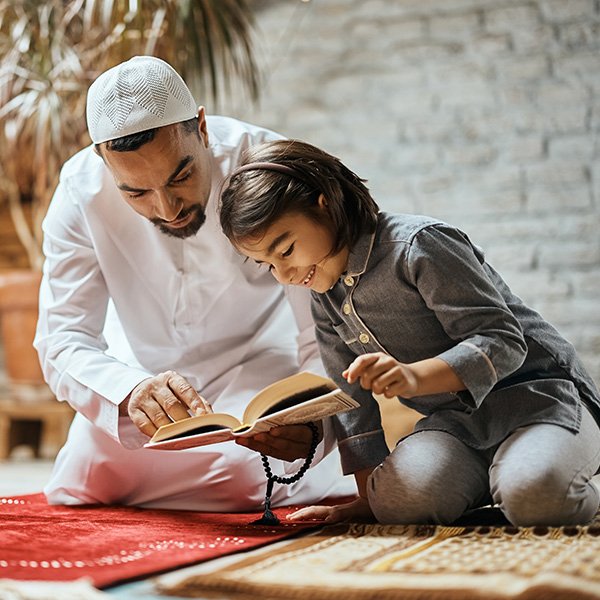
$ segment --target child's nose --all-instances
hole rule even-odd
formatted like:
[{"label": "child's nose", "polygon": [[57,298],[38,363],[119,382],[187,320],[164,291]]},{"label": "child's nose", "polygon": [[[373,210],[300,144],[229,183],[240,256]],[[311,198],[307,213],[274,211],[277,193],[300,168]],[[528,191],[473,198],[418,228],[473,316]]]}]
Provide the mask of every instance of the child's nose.
[{"label": "child's nose", "polygon": [[293,283],[293,280],[296,269],[290,266],[279,266],[274,268],[272,272],[279,283],[283,285],[289,285]]}]

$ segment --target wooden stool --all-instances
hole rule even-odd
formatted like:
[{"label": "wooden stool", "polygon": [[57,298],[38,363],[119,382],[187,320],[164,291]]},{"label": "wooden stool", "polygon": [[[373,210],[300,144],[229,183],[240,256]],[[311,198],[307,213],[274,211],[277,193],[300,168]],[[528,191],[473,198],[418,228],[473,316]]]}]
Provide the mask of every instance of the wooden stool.
[{"label": "wooden stool", "polygon": [[[25,444],[34,446],[35,457],[54,458],[66,440],[68,430],[74,415],[73,409],[65,402],[60,402],[55,399],[49,399],[41,401],[22,401],[4,397],[0,399],[0,460],[7,459],[15,446]],[[27,439],[19,439],[19,426],[37,421],[42,427],[38,439],[32,440],[31,427]]]}]

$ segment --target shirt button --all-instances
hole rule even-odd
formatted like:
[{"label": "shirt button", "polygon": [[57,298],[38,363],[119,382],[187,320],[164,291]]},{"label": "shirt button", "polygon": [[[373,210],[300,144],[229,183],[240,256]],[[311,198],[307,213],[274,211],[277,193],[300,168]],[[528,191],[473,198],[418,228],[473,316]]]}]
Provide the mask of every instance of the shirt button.
[{"label": "shirt button", "polygon": [[346,276],[344,279],[344,283],[348,286],[352,286],[354,283],[354,278],[351,276]]},{"label": "shirt button", "polygon": [[359,340],[362,344],[366,344],[369,343],[370,339],[368,334],[364,333],[361,333],[359,336]]},{"label": "shirt button", "polygon": [[352,310],[350,305],[349,303],[345,303],[343,307],[343,311],[346,315],[350,314]]}]

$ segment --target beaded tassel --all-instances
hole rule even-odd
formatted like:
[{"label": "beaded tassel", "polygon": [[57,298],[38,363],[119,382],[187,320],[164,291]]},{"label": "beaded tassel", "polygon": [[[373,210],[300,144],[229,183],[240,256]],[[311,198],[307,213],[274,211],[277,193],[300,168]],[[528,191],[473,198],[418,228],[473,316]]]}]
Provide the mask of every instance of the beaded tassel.
[{"label": "beaded tassel", "polygon": [[314,457],[318,443],[318,428],[314,423],[310,422],[305,424],[310,428],[312,433],[311,446],[309,453],[302,466],[295,475],[288,477],[281,477],[273,474],[267,456],[260,454],[267,479],[267,485],[264,504],[264,512],[262,517],[250,523],[253,525],[277,525],[281,523],[271,509],[271,499],[274,483],[287,484],[295,483],[303,476],[310,466]]},{"label": "beaded tassel", "polygon": [[274,482],[273,478],[269,478],[267,482],[267,487],[264,504],[264,512],[262,517],[252,522],[251,524],[256,525],[276,525],[280,524],[280,521],[276,515],[272,512],[271,507],[271,498]]}]

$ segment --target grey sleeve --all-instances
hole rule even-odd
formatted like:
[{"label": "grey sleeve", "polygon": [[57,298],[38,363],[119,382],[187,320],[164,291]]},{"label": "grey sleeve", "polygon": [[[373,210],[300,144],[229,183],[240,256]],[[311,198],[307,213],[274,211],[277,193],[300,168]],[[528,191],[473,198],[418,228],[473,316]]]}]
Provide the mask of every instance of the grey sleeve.
[{"label": "grey sleeve", "polygon": [[[496,383],[520,367],[526,356],[527,348],[520,325],[492,280],[486,268],[482,252],[470,242],[466,235],[450,226],[437,224],[420,230],[412,241],[406,266],[408,278],[418,289],[428,308],[433,311],[448,336],[458,343],[437,357],[445,361],[464,383],[471,396],[472,404],[470,408],[477,408]],[[465,401],[467,394],[460,394],[461,400]]]},{"label": "grey sleeve", "polygon": [[341,374],[357,356],[345,343],[336,332],[332,322],[333,314],[328,314],[319,298],[313,298],[312,312],[316,328],[316,336],[322,360],[328,375],[340,388],[360,403],[359,408],[331,417],[337,439],[344,475],[380,464],[389,453],[382,427],[379,405],[370,392],[361,388],[359,384],[349,385]]}]

